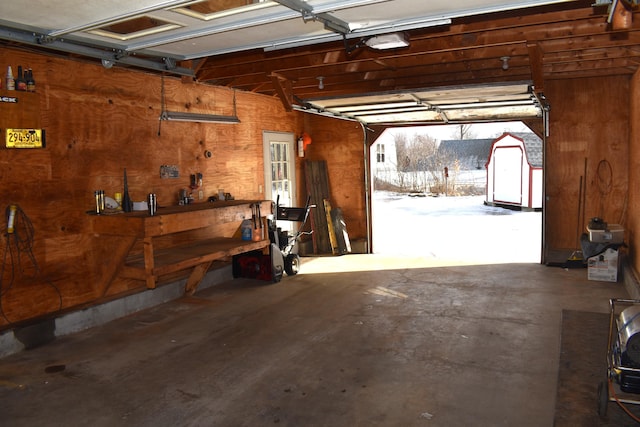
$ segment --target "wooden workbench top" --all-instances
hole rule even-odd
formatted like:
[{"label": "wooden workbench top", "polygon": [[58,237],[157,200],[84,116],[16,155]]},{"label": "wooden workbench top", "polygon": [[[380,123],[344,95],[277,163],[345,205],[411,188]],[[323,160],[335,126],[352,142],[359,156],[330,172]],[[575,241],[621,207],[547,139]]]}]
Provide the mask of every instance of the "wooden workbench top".
[{"label": "wooden workbench top", "polygon": [[122,212],[97,215],[92,215],[92,229],[94,233],[100,234],[145,237],[159,236],[206,227],[217,224],[232,222],[238,222],[251,217],[251,204],[260,203],[262,215],[267,215],[271,213],[271,201],[265,200],[231,200],[225,201],[207,202],[163,207],[159,206],[156,215],[150,216],[147,211],[135,211],[127,213]]}]

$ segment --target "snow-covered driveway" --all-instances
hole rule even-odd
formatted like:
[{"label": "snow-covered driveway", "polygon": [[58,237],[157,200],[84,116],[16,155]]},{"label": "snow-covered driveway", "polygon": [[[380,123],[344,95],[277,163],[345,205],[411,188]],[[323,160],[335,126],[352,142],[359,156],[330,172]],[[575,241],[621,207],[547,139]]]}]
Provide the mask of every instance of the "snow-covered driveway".
[{"label": "snow-covered driveway", "polygon": [[422,257],[440,260],[457,260],[463,263],[475,264],[482,263],[539,263],[541,258],[541,212],[524,212],[483,205],[484,196],[446,197],[412,197],[406,194],[380,191],[375,191],[373,198],[373,253],[401,255],[412,257]]}]

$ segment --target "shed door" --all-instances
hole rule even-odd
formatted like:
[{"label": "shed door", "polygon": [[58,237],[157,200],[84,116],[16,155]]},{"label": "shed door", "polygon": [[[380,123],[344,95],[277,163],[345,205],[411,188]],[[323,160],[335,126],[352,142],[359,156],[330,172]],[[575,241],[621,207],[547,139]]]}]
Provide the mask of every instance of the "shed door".
[{"label": "shed door", "polygon": [[524,154],[521,147],[517,146],[509,146],[505,147],[496,147],[493,154],[493,201],[497,203],[507,203],[521,205],[522,201],[523,167]]}]

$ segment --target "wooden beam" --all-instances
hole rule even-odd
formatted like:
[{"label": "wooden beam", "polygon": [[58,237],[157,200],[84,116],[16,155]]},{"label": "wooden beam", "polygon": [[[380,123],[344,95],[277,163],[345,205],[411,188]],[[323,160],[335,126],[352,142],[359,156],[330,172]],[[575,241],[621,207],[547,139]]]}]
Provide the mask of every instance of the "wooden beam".
[{"label": "wooden beam", "polygon": [[534,42],[535,43],[527,43],[527,47],[529,52],[529,59],[531,71],[531,75],[534,87],[534,91],[537,93],[544,93],[544,81],[543,58],[543,53],[541,49],[538,44]]},{"label": "wooden beam", "polygon": [[[190,69],[194,69],[192,60],[184,60],[186,61],[181,61],[177,64],[181,67],[187,68]],[[182,77],[181,75],[181,81],[183,84],[187,84],[192,83],[197,79],[191,76],[187,76],[183,75]],[[198,76],[197,75],[194,71],[194,76]]]},{"label": "wooden beam", "polygon": [[[455,51],[493,45],[513,43],[522,43],[528,40],[547,40],[559,37],[573,37],[581,35],[589,36],[605,33],[606,25],[602,16],[594,15],[589,7],[583,11],[577,11],[543,14],[522,17],[501,19],[497,22],[452,25],[450,31],[435,33],[431,32],[421,35],[412,35],[411,47],[393,54],[365,51],[355,61],[345,53],[343,45],[339,43],[327,44],[320,46],[295,49],[284,55],[268,55],[261,51],[248,52],[242,57],[224,55],[208,61],[201,71],[205,75],[211,74],[216,75],[238,75],[249,70],[253,73],[275,70],[287,70],[311,68],[318,69],[332,65],[374,60],[385,61],[390,57],[399,56],[408,56],[417,59],[416,55],[430,57],[435,52]],[[324,59],[331,53],[331,62]]]},{"label": "wooden beam", "polygon": [[[293,99],[291,81],[287,79],[284,79],[272,72],[270,75],[274,88],[284,107],[286,111],[293,111]],[[285,87],[283,86],[283,82],[287,86]]]},{"label": "wooden beam", "polygon": [[208,261],[198,265],[194,267],[185,285],[185,295],[193,295],[195,292],[198,286],[208,271],[213,261]]},{"label": "wooden beam", "polygon": [[[599,68],[616,70],[615,74],[632,72],[638,68],[638,54],[633,50],[640,47],[640,15],[629,30],[611,32],[606,23],[606,13],[586,5],[581,7],[545,8],[532,14],[495,13],[488,19],[472,18],[458,19],[445,30],[415,30],[411,32],[411,47],[390,52],[380,52],[364,49],[355,57],[347,55],[342,43],[326,43],[314,46],[306,46],[275,53],[258,50],[236,54],[223,55],[208,60],[199,69],[199,77],[215,84],[221,82],[238,89],[273,96],[279,96],[288,111],[294,97],[305,98],[336,96],[375,91],[406,90],[452,84],[492,82],[498,81],[533,80],[537,92],[544,89],[545,79],[566,77],[573,73],[577,78],[585,74],[580,64],[592,69],[587,74],[597,74]],[[510,56],[509,70],[502,71],[499,60],[504,56]],[[325,76],[325,89],[321,92],[317,87],[317,76]]]},{"label": "wooden beam", "polygon": [[103,281],[101,284],[102,291],[100,293],[100,297],[105,297],[112,283],[124,264],[124,260],[133,247],[136,241],[136,238],[132,236],[123,236],[116,239],[117,242],[109,257],[105,257],[105,274],[103,276]]},{"label": "wooden beam", "polygon": [[156,278],[154,274],[155,263],[154,258],[154,247],[152,237],[145,237],[143,241],[144,267],[146,279],[146,285],[148,289],[156,289]]}]

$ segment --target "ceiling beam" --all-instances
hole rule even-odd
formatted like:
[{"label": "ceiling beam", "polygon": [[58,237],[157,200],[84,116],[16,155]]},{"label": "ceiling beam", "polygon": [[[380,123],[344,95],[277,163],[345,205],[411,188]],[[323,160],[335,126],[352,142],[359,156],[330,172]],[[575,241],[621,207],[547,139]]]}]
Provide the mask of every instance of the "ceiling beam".
[{"label": "ceiling beam", "polygon": [[[558,50],[576,48],[574,53],[567,51],[566,55],[599,55],[608,70],[615,70],[616,74],[633,72],[637,68],[636,53],[625,49],[637,48],[640,41],[640,26],[624,33],[612,33],[607,29],[605,16],[596,14],[591,8],[585,8],[572,15],[565,11],[551,14],[551,21],[556,20],[557,24],[546,25],[547,16],[501,18],[483,27],[476,23],[454,24],[449,32],[411,35],[411,48],[390,54],[364,51],[355,58],[350,58],[339,44],[292,50],[279,55],[265,55],[263,51],[250,53],[252,64],[231,63],[222,58],[218,58],[216,67],[203,66],[203,75],[234,76],[231,86],[253,90],[260,85],[258,93],[273,94],[274,88],[264,84],[264,74],[274,70],[282,76],[294,81],[293,89],[296,96],[336,96],[347,91],[361,93],[367,90],[388,90],[445,84],[458,80],[476,82],[483,77],[489,81],[533,79],[537,90],[542,90],[545,78],[555,78],[558,71],[564,79],[564,71],[555,64],[562,54]],[[499,73],[498,65],[500,56],[510,56],[508,72]],[[319,75],[325,76],[325,90],[319,91],[315,83]],[[610,57],[626,57],[628,61],[611,62]],[[470,29],[470,33],[455,33],[454,28]],[[594,59],[592,74],[599,67]],[[585,50],[592,45],[593,51]],[[573,17],[567,23],[568,15]],[[640,17],[635,22],[640,24]]]},{"label": "ceiling beam", "polygon": [[[503,43],[516,39],[521,41],[532,40],[544,40],[555,37],[585,34],[604,33],[606,29],[606,15],[595,15],[591,7],[583,9],[575,10],[569,13],[565,11],[540,15],[510,17],[476,23],[451,24],[446,31],[439,31],[426,30],[422,33],[417,31],[411,33],[411,48],[402,50],[406,55],[426,54],[455,46],[461,48],[473,45]],[[281,61],[295,60],[300,64],[319,65],[317,60],[307,59],[309,55],[321,55],[320,62],[323,63],[323,55],[338,52],[337,62],[353,60],[345,53],[343,43],[326,43],[321,45],[290,49],[278,55],[266,53],[260,50],[251,51],[236,55],[222,55],[211,59],[202,67],[202,74],[212,70],[236,66],[241,67],[249,65],[256,67],[263,65],[268,68],[289,68],[276,65]],[[368,59],[389,56],[366,49],[361,52],[357,59]]]},{"label": "ceiling beam", "polygon": [[529,61],[531,70],[531,74],[535,93],[544,93],[544,81],[543,58],[543,53],[538,44],[534,42],[535,43],[527,43],[527,47],[529,52]]},{"label": "ceiling beam", "polygon": [[293,110],[293,93],[291,85],[291,81],[283,78],[275,73],[271,73],[270,77],[276,92],[282,103],[285,110],[289,112]]}]

